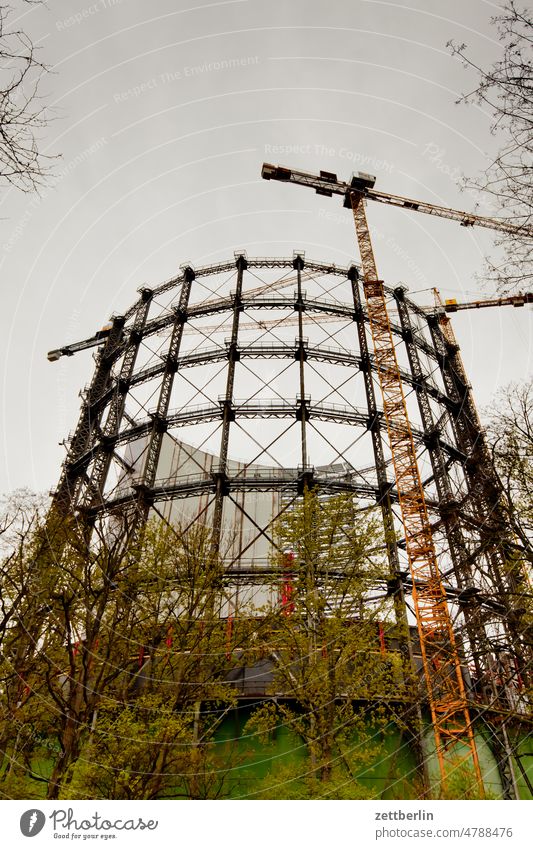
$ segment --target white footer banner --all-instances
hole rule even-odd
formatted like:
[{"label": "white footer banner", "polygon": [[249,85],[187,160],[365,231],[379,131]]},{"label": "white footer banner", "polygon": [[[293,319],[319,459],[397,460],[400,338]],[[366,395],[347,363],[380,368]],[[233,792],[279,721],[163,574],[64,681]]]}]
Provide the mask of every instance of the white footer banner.
[{"label": "white footer banner", "polygon": [[306,801],[39,801],[4,800],[1,804],[2,819],[1,840],[2,847],[44,847],[76,844],[125,847],[166,847],[249,849],[316,849],[353,849],[408,847],[419,849],[452,846],[465,849],[477,846],[520,849],[533,846],[532,809],[529,802],[478,801],[474,802],[448,801],[438,802]]}]

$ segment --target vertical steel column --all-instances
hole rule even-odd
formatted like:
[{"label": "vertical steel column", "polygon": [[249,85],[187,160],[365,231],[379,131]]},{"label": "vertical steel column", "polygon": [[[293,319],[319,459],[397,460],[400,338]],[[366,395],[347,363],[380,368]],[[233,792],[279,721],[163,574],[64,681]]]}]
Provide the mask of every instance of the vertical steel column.
[{"label": "vertical steel column", "polygon": [[[500,599],[506,605],[509,629],[515,640],[515,648],[522,645],[523,630],[520,620],[520,613],[513,602],[513,597],[526,590],[523,576],[516,567],[509,569],[509,546],[505,546],[510,534],[502,513],[499,488],[493,466],[470,387],[460,355],[460,350],[454,336],[447,316],[428,315],[428,321],[446,391],[455,402],[457,411],[451,418],[457,442],[469,457],[464,468],[471,495],[471,504],[479,523],[479,535],[482,548],[487,554],[492,576]],[[523,659],[519,658],[526,677]]]},{"label": "vertical steel column", "polygon": [[123,336],[124,318],[120,316],[113,318],[111,330],[105,344],[96,357],[96,368],[90,385],[84,398],[78,424],[71,440],[67,456],[64,462],[60,479],[52,499],[51,512],[66,515],[73,512],[76,506],[81,484],[93,455],[92,450],[95,444],[96,430],[100,422],[104,407],[102,399],[111,384],[111,369],[119,355]]},{"label": "vertical steel column", "polygon": [[454,339],[449,339],[444,331],[443,322],[450,323],[445,315],[442,320],[437,314],[429,314],[427,319],[445,388],[449,396],[455,403],[457,412],[451,418],[458,445],[469,455],[465,469],[471,485],[476,491],[477,497],[482,499],[486,522],[494,519],[494,513],[499,501],[499,490],[491,472],[492,462],[485,441],[475,405],[459,354],[459,347]]},{"label": "vertical steel column", "polygon": [[371,434],[379,495],[379,502],[382,512],[390,573],[402,586],[400,566],[390,491],[393,484],[388,480],[382,440],[380,419],[377,406],[372,375],[372,366],[368,347],[365,324],[365,319],[360,296],[359,285],[359,273],[357,267],[353,266],[348,270],[348,278],[351,283],[354,306],[354,315],[357,327],[361,364],[360,368],[363,374],[368,413],[367,427]]},{"label": "vertical steel column", "polygon": [[[417,347],[414,340],[412,325],[403,287],[394,290],[402,331],[415,388],[427,447],[430,458],[439,499],[439,511],[444,525],[458,587],[465,589],[471,585],[473,577],[468,558],[467,547],[463,536],[457,503],[451,489],[444,455],[439,442],[439,433],[436,429]],[[478,679],[489,680],[494,698],[498,696],[497,684],[491,673],[497,660],[492,651],[479,603],[474,594],[470,603],[462,608],[472,658]],[[518,795],[512,759],[512,754],[505,725],[500,729],[493,725],[489,743],[495,754],[502,782],[503,798],[516,799]]]},{"label": "vertical steel column", "polygon": [[195,271],[190,267],[186,267],[183,272],[182,286],[178,305],[175,311],[175,317],[165,363],[165,368],[162,378],[156,411],[153,417],[152,429],[148,438],[148,444],[141,482],[137,488],[137,506],[136,515],[133,521],[142,523],[146,520],[152,502],[151,495],[155,480],[162,444],[163,436],[167,428],[167,418],[174,377],[178,369],[178,359],[184,328],[187,321],[187,311],[192,283],[195,278]]},{"label": "vertical steel column", "polygon": [[[505,799],[516,800],[520,799],[516,778],[513,760],[513,751],[507,729],[506,720],[499,721],[482,715],[484,723],[488,730],[489,734],[488,744],[497,762],[498,770],[502,786],[502,797]],[[516,762],[520,765],[518,758]]]},{"label": "vertical steel column", "polygon": [[[499,492],[492,465],[492,459],[488,450],[471,391],[459,351],[448,317],[428,314],[428,322],[442,377],[447,393],[456,402],[456,413],[450,417],[456,440],[468,456],[465,466],[465,472],[472,508],[478,520],[480,544],[487,555],[489,568],[499,600],[504,606],[508,614],[499,621],[504,633],[508,633],[515,657],[524,681],[529,677],[523,654],[522,636],[524,632],[520,620],[512,606],[512,596],[517,590],[516,576],[506,574],[506,552],[501,546],[508,534],[499,505]],[[485,720],[491,734],[489,744],[497,760],[504,798],[511,799],[519,798],[512,756],[505,720],[501,722]],[[498,709],[499,693],[493,670],[489,668],[485,677],[495,697],[494,709]],[[504,682],[506,675],[498,658],[495,658],[496,669],[500,668],[500,676]]]},{"label": "vertical steel column", "polygon": [[[299,493],[303,498],[303,525],[304,543],[303,560],[299,565],[303,568],[305,579],[305,601],[307,609],[307,617],[308,657],[303,660],[305,667],[317,653],[318,612],[318,603],[319,589],[317,585],[314,557],[308,555],[312,540],[317,530],[313,525],[310,509],[309,495],[313,485],[313,473],[308,467],[307,438],[306,422],[309,414],[305,392],[305,362],[307,358],[307,352],[305,344],[303,314],[305,307],[302,285],[302,271],[305,265],[304,258],[299,254],[295,254],[292,267],[297,271],[297,284],[296,297],[294,306],[298,316],[298,336],[295,357],[299,365],[299,393],[296,416],[301,426],[301,462],[302,472],[299,482]],[[315,734],[315,717],[311,714],[311,735]],[[315,768],[315,754],[311,751],[311,767]]]},{"label": "vertical steel column", "polygon": [[103,493],[113,454],[116,439],[123,415],[137,356],[139,350],[153,295],[152,290],[144,287],[141,291],[141,297],[130,332],[115,388],[109,407],[108,414],[100,438],[94,463],[89,476],[88,485],[83,501],[84,505],[94,507],[103,502]]},{"label": "vertical steel column", "polygon": [[[463,589],[471,585],[473,576],[469,565],[467,548],[459,519],[458,504],[451,489],[446,459],[439,440],[440,433],[435,424],[424,375],[420,361],[419,352],[415,340],[408,306],[406,302],[404,288],[398,287],[394,291],[402,332],[417,398],[424,434],[424,441],[429,454],[439,501],[438,509],[444,526],[456,579],[458,586]],[[467,607],[463,609],[477,675],[481,676],[480,654],[487,654],[486,635],[484,640],[484,626],[480,616],[479,605],[473,597],[472,617]]]},{"label": "vertical steel column", "polygon": [[301,459],[303,480],[307,481],[307,467],[308,463],[306,423],[308,413],[305,395],[305,363],[307,356],[303,332],[304,331],[303,314],[305,307],[303,297],[301,273],[304,266],[304,259],[300,254],[294,257],[293,266],[297,273],[297,289],[295,306],[298,316],[298,343],[296,353],[296,358],[299,364],[299,402],[297,412],[297,417],[301,423]]},{"label": "vertical steel column", "polygon": [[221,443],[218,468],[213,473],[215,484],[215,500],[213,516],[212,539],[212,547],[214,552],[219,550],[221,536],[224,499],[228,492],[227,485],[227,464],[229,444],[230,425],[235,419],[233,404],[233,397],[236,363],[240,358],[238,339],[240,315],[243,309],[242,294],[243,275],[248,265],[244,255],[239,255],[236,260],[237,274],[236,289],[233,299],[233,312],[232,331],[228,353],[228,364],[225,397],[222,402],[222,424]]},{"label": "vertical steel column", "polygon": [[[372,375],[372,365],[368,347],[364,315],[359,288],[359,273],[356,266],[351,266],[347,276],[351,284],[360,355],[368,412],[367,426],[371,434],[379,496],[379,505],[381,509],[390,575],[389,586],[393,596],[396,620],[400,633],[399,643],[403,654],[407,654],[410,670],[415,682],[417,678],[413,647],[407,616],[403,578],[400,566],[392,506],[390,493],[392,486],[387,477],[380,420],[378,412]],[[415,705],[416,717],[415,729],[412,733],[412,741],[419,771],[424,783],[425,790],[429,790],[429,782],[423,745],[423,721],[420,702],[417,698]]]}]

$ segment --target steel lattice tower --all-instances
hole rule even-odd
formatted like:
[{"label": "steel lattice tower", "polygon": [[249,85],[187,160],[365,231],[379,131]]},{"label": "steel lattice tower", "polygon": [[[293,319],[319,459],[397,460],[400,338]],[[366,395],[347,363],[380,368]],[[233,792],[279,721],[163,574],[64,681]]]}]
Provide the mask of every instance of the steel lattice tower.
[{"label": "steel lattice tower", "polygon": [[[115,317],[97,354],[94,376],[83,394],[82,409],[53,499],[54,510],[83,517],[89,528],[98,515],[127,516],[129,523],[142,524],[151,513],[189,524],[201,522],[211,525],[234,595],[229,615],[238,611],[243,599],[262,592],[261,580],[268,572],[274,522],[310,487],[324,494],[350,492],[362,503],[380,505],[390,576],[383,586],[397,618],[406,617],[416,580],[407,569],[395,473],[388,444],[370,325],[357,265],[345,269],[296,254],[291,258],[249,258],[238,253],[233,260],[200,268],[184,267],[178,276],[153,289],[144,288],[126,314]],[[513,616],[513,586],[505,571],[506,556],[499,523],[498,500],[482,430],[450,323],[439,308],[422,308],[409,298],[405,287],[384,288],[392,338],[451,622],[461,657],[469,701],[486,720],[507,798],[517,793],[504,717],[525,710],[523,692],[524,646]],[[418,664],[416,638],[408,646],[414,665]]]}]

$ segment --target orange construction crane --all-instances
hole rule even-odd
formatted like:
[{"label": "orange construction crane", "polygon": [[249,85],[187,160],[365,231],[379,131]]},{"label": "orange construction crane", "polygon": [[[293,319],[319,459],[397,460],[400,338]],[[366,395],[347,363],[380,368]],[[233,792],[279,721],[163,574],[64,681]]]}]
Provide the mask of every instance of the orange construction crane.
[{"label": "orange construction crane", "polygon": [[375,176],[359,172],[352,177],[350,183],[339,181],[334,173],[323,171],[317,176],[310,173],[264,163],[262,169],[262,177],[268,180],[272,179],[284,182],[289,182],[314,188],[317,194],[328,196],[338,194],[344,196],[344,207],[352,208],[351,200],[355,194],[361,198],[456,221],[463,226],[479,226],[513,235],[533,238],[533,226],[528,224],[517,225],[501,219],[482,216],[384,192],[374,189]]},{"label": "orange construction crane", "polygon": [[[328,196],[339,194],[344,197],[344,206],[352,209],[363,271],[363,286],[382,396],[389,441],[405,535],[407,556],[413,583],[413,598],[418,628],[425,679],[442,784],[446,785],[449,770],[446,761],[453,758],[453,767],[465,757],[459,754],[461,747],[466,747],[468,759],[474,768],[481,796],[484,789],[457,644],[439,568],[409,417],[386,304],[383,281],[379,279],[365,209],[366,199],[459,221],[464,226],[479,225],[507,233],[529,237],[533,236],[533,228],[527,225],[520,226],[374,190],[375,177],[358,172],[349,184],[338,180],[335,174],[323,171],[318,175],[263,163],[262,177],[312,187],[318,194]],[[444,311],[453,311],[459,307],[451,302]]]}]

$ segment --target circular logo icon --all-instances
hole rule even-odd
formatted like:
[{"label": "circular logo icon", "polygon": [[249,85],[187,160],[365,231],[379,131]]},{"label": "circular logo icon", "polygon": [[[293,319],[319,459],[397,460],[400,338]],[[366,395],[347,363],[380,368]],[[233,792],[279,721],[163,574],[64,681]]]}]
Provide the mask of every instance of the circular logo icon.
[{"label": "circular logo icon", "polygon": [[41,810],[35,809],[30,809],[23,813],[20,819],[20,829],[23,835],[27,837],[33,837],[40,833],[44,826],[46,821],[45,815]]}]

